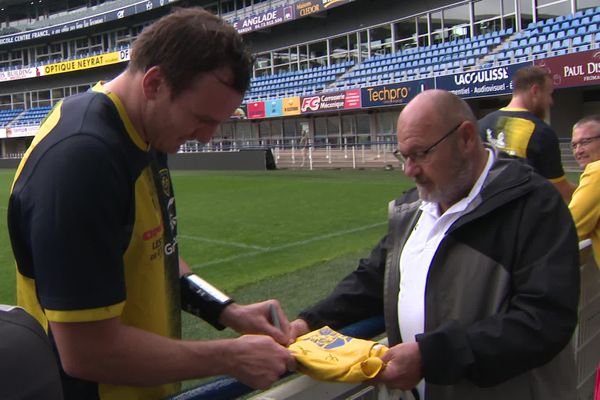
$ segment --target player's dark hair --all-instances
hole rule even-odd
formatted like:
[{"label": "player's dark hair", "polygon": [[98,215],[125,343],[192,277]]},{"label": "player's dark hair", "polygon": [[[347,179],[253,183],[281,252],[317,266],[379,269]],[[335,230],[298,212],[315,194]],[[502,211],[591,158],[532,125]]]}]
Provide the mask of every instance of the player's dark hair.
[{"label": "player's dark hair", "polygon": [[535,84],[543,88],[547,85],[549,79],[551,79],[551,76],[548,70],[539,66],[529,66],[520,69],[516,72],[512,79],[514,93],[524,92],[530,88]]},{"label": "player's dark hair", "polygon": [[133,43],[129,65],[129,69],[134,72],[144,72],[154,66],[159,66],[163,71],[174,96],[184,90],[197,76],[228,66],[233,74],[233,81],[226,83],[242,94],[248,89],[254,59],[239,33],[230,25],[222,19],[199,7],[177,9],[172,13],[156,21],[144,29]]}]

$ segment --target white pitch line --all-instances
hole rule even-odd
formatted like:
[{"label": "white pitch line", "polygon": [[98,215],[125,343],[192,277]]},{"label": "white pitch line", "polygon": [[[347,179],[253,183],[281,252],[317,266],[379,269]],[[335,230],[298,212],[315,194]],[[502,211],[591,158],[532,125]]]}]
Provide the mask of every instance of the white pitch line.
[{"label": "white pitch line", "polygon": [[299,246],[322,240],[366,230],[385,225],[387,222],[378,223],[342,231],[334,232],[329,234],[323,235],[300,241],[289,243],[279,246],[266,248],[256,251],[237,255],[214,260],[199,264],[193,265],[192,268],[201,268],[214,265],[239,259],[281,250]]},{"label": "white pitch line", "polygon": [[227,241],[223,241],[215,239],[211,239],[203,237],[196,236],[182,235],[178,235],[179,237],[192,240],[204,242],[224,245],[232,247],[236,247],[243,248],[259,250],[267,250],[268,248],[240,243]]}]

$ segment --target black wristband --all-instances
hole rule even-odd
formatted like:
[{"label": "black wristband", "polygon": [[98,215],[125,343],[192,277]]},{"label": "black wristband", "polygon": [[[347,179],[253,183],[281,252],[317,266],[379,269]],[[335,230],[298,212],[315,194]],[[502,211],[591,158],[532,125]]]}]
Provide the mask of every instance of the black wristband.
[{"label": "black wristband", "polygon": [[221,325],[218,320],[223,310],[234,301],[229,297],[201,278],[193,273],[189,273],[180,278],[181,290],[181,306],[183,310],[188,312],[203,319],[217,329],[222,330],[226,327]]}]

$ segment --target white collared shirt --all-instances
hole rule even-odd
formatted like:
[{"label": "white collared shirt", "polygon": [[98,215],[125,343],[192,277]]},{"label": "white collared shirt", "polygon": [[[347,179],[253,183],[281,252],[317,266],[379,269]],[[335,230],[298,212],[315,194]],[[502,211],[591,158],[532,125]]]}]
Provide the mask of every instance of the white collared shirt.
[{"label": "white collared shirt", "polygon": [[[448,229],[452,224],[469,210],[469,206],[479,194],[495,158],[494,153],[487,148],[489,155],[485,167],[468,195],[453,205],[440,215],[438,204],[424,201],[419,208],[423,211],[402,251],[399,264],[400,272],[400,287],[398,299],[398,321],[403,342],[414,342],[417,334],[423,333],[424,329],[425,303],[425,291],[428,272],[433,258]],[[424,379],[417,386],[421,399],[425,399],[424,394]]]}]

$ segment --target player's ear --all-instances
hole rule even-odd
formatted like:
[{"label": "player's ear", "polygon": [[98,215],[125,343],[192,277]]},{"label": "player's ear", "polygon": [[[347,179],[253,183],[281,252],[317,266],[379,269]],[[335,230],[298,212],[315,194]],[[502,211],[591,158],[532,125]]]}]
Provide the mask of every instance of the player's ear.
[{"label": "player's ear", "polygon": [[160,66],[153,66],[146,71],[142,79],[142,86],[144,95],[146,99],[151,100],[155,99],[161,90],[167,90],[167,83],[165,79],[164,73]]}]

